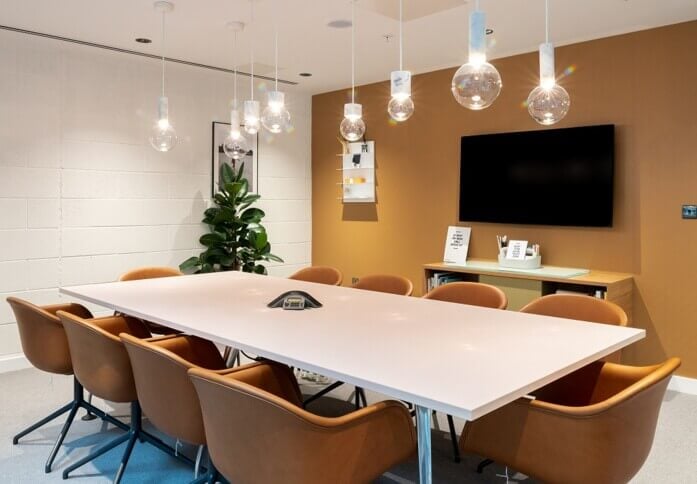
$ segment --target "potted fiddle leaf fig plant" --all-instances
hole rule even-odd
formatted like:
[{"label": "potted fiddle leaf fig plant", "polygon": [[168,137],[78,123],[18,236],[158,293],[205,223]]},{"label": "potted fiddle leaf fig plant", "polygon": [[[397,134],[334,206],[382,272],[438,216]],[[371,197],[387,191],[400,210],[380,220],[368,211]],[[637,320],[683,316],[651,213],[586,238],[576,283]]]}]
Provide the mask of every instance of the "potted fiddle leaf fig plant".
[{"label": "potted fiddle leaf fig plant", "polygon": [[201,236],[199,242],[207,248],[198,256],[189,258],[178,267],[184,272],[203,273],[234,270],[267,275],[267,269],[261,262],[284,262],[281,258],[271,253],[271,248],[266,231],[261,222],[266,213],[260,209],[252,206],[261,196],[249,193],[248,180],[243,176],[244,162],[236,170],[228,164],[221,165],[219,191],[213,197],[214,206],[206,210],[202,221],[209,226],[210,232]]}]

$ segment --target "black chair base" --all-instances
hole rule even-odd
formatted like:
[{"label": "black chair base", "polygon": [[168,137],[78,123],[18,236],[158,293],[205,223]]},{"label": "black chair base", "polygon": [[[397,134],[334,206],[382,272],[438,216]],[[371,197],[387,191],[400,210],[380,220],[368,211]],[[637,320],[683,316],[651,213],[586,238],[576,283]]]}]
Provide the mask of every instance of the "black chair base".
[{"label": "black chair base", "polygon": [[63,442],[73,422],[77,412],[81,408],[85,409],[87,413],[94,415],[122,429],[127,430],[128,426],[95,407],[90,403],[84,400],[84,393],[82,385],[78,381],[74,377],[74,393],[72,401],[46,417],[22,431],[13,437],[13,444],[17,445],[20,439],[65,413],[69,412],[68,416],[49,455],[45,465],[45,473],[51,472],[52,465]]},{"label": "black chair base", "polygon": [[[307,398],[303,403],[303,408],[307,408],[307,404],[308,405],[313,402],[329,393],[344,384],[344,382],[336,381],[315,394]],[[363,407],[367,406],[367,401],[364,389],[360,387],[356,387],[354,397],[354,404],[356,409],[360,409],[362,404]]]},{"label": "black chair base", "polygon": [[142,427],[142,412],[138,401],[131,403],[131,426],[126,428],[127,433],[109,442],[96,450],[87,456],[74,463],[63,471],[63,479],[67,479],[70,473],[97,458],[121,444],[127,442],[126,448],[122,456],[121,462],[113,481],[114,484],[118,484],[122,478],[136,442],[138,440],[149,443],[166,453],[193,466],[194,462],[190,459],[178,453],[158,438],[144,431]]},{"label": "black chair base", "polygon": [[218,482],[223,482],[227,483],[228,481],[223,478],[217,470],[212,463],[209,463],[209,468],[208,472],[195,479],[188,484],[214,484]]},{"label": "black chair base", "polygon": [[477,473],[482,474],[485,467],[486,467],[494,463],[494,461],[490,459],[484,459],[478,464],[477,469],[476,468]]}]

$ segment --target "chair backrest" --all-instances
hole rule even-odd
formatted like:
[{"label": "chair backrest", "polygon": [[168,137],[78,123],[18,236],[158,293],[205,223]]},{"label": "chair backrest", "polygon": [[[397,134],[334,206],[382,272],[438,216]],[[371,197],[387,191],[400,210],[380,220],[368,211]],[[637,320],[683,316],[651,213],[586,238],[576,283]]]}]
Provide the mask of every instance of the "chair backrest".
[{"label": "chair backrest", "polygon": [[59,319],[55,313],[60,310],[72,313],[85,318],[92,317],[91,313],[83,306],[73,303],[61,304],[39,307],[27,301],[14,297],[10,297],[6,300],[11,306],[16,320],[23,352],[32,365],[41,370],[58,374],[72,374],[73,371],[68,343],[64,329]]},{"label": "chair backrest", "polygon": [[137,400],[136,390],[129,358],[125,348],[118,336],[121,333],[128,333],[145,338],[152,336],[140,320],[122,316],[114,316],[102,318],[85,319],[59,310],[58,315],[66,332],[76,378],[89,392],[101,398],[114,402],[124,403]]},{"label": "chair backrest", "polygon": [[192,368],[205,368],[211,370],[219,370],[225,368],[225,362],[213,343],[197,337],[184,335],[144,340],[128,334],[121,334],[121,338],[129,355],[135,381],[139,402],[144,412],[156,428],[170,436],[195,445],[202,445],[206,443],[199,400],[187,371]]},{"label": "chair backrest", "polygon": [[672,358],[662,364],[648,367],[633,367],[604,362],[596,362],[535,392],[536,400],[521,399],[468,424],[461,438],[461,447],[466,451],[483,455],[514,468],[542,482],[563,482],[571,484],[594,482],[617,484],[629,482],[645,462],[652,445],[660,409],[670,378],[680,364],[680,359]]},{"label": "chair backrest", "polygon": [[487,284],[472,282],[452,282],[438,287],[427,293],[423,298],[456,303],[499,309],[506,309],[507,305],[507,298],[504,292],[500,289],[494,286]]},{"label": "chair backrest", "polygon": [[624,310],[614,303],[601,299],[585,295],[551,294],[539,298],[531,302],[521,309],[521,312],[593,322],[624,326],[629,322]]},{"label": "chair backrest", "polygon": [[416,441],[412,419],[402,402],[384,401],[337,418],[320,417],[301,408],[301,396],[295,377],[288,367],[276,363],[262,362],[233,369],[224,375],[196,368],[189,371],[201,403],[209,453],[214,464],[230,482],[283,482],[287,484],[351,484],[372,482],[391,467],[413,455]]},{"label": "chair backrest", "polygon": [[413,293],[413,283],[408,279],[402,276],[383,274],[362,276],[357,283],[352,286],[354,288],[386,293],[409,296]]},{"label": "chair backrest", "polygon": [[343,279],[341,272],[337,269],[327,266],[313,266],[311,267],[303,268],[290,276],[289,279],[332,285],[340,285]]},{"label": "chair backrest", "polygon": [[119,277],[119,281],[126,281],[147,279],[177,276],[182,275],[182,272],[175,268],[164,266],[149,266],[147,267],[142,267],[131,270],[123,274]]}]

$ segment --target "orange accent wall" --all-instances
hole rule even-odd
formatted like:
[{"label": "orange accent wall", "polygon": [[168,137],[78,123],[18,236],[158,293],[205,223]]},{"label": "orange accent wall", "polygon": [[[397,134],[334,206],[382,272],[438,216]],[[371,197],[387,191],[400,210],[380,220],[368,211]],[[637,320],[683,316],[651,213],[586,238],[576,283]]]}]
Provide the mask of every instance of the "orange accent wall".
[{"label": "orange accent wall", "polygon": [[[546,264],[635,273],[633,325],[647,329],[647,339],[625,350],[624,361],[636,364],[655,363],[671,355],[683,358],[681,374],[697,378],[697,220],[681,220],[681,204],[697,201],[697,22],[691,22],[556,48],[557,73],[574,64],[576,71],[559,82],[571,93],[571,112],[557,127],[610,123],[616,124],[615,224],[612,228],[573,228],[464,223],[473,227],[469,256],[494,259],[496,233],[540,242]],[[409,276],[420,294],[423,263],[441,260],[447,225],[457,225],[461,135],[539,129],[522,104],[538,79],[537,52],[493,61],[501,73],[504,87],[498,100],[485,111],[472,112],[457,105],[449,90],[454,68],[413,77],[413,97],[417,111],[407,123],[394,126],[385,112],[390,90],[387,82],[359,87],[356,99],[363,104],[368,138],[376,141],[377,204],[341,204],[338,128],[349,90],[316,95],[313,99],[312,133],[313,231],[313,264],[337,266],[348,284],[352,277],[381,271]]]}]

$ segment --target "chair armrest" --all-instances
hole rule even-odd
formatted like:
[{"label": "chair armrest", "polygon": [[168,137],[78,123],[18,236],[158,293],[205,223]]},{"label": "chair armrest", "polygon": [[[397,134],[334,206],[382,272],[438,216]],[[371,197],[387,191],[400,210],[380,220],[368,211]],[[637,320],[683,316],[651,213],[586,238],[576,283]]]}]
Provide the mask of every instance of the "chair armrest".
[{"label": "chair armrest", "polygon": [[95,318],[91,320],[94,325],[118,339],[120,333],[127,333],[139,338],[151,338],[152,336],[150,332],[142,321],[138,319],[125,316],[108,316],[100,318]]},{"label": "chair armrest", "polygon": [[58,311],[63,311],[77,316],[86,319],[93,318],[92,314],[87,308],[80,304],[76,303],[59,303],[61,304],[56,304],[44,306],[41,306],[41,309],[55,316]]}]

